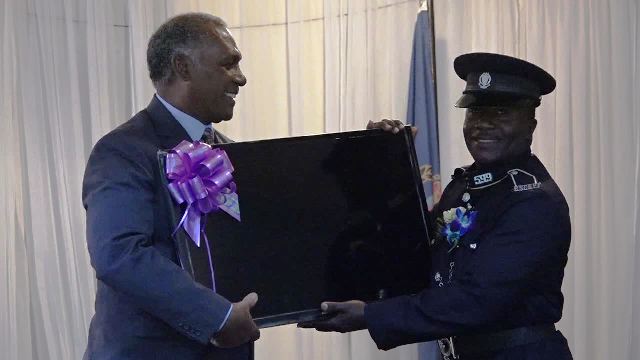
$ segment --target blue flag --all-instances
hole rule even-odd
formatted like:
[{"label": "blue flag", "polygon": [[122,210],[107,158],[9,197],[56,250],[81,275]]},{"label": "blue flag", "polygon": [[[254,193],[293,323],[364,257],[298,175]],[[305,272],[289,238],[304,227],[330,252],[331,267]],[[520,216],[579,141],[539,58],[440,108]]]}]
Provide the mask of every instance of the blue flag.
[{"label": "blue flag", "polygon": [[[430,13],[422,9],[418,14],[415,29],[411,65],[407,117],[407,122],[419,129],[415,142],[421,176],[428,205],[430,209],[439,200],[441,192],[440,169],[438,139],[438,130],[436,112],[435,79],[434,75],[433,32]],[[436,341],[419,344],[419,360],[433,360],[440,359],[440,353]]]},{"label": "blue flag", "polygon": [[436,110],[435,79],[434,72],[433,35],[430,12],[423,10],[418,13],[415,29],[410,75],[407,118],[407,122],[413,126],[417,127],[419,131],[415,140],[415,145],[419,163],[421,176],[428,205],[430,208],[439,200],[441,192],[440,166],[438,140],[438,130]]}]

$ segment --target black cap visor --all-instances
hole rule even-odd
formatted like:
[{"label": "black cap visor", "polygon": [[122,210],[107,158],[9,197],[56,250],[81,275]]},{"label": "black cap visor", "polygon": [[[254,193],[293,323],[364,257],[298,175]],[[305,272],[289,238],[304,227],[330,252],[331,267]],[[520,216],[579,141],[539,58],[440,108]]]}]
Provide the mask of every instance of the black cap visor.
[{"label": "black cap visor", "polygon": [[540,104],[540,100],[528,97],[519,96],[511,94],[506,94],[494,93],[488,94],[486,93],[480,94],[468,92],[461,96],[455,104],[456,107],[461,108],[466,108],[480,106],[498,106],[521,107],[531,106],[536,107]]}]

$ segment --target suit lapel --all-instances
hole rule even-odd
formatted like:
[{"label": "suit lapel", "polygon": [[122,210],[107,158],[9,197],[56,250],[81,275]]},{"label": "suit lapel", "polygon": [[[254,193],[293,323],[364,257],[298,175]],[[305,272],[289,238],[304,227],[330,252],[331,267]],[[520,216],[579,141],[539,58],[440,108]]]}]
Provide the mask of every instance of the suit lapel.
[{"label": "suit lapel", "polygon": [[[169,215],[171,219],[173,229],[178,225],[184,210],[181,206],[177,205],[167,189],[168,182],[164,172],[166,156],[165,152],[173,148],[183,140],[192,141],[186,131],[159,100],[154,96],[146,110],[153,125],[156,136],[157,135],[159,151],[157,157],[158,157],[160,172],[160,184],[165,190],[163,196],[168,208]],[[183,268],[193,276],[194,272],[190,255],[188,241],[190,240],[184,231],[177,231],[173,239],[180,264]]]}]

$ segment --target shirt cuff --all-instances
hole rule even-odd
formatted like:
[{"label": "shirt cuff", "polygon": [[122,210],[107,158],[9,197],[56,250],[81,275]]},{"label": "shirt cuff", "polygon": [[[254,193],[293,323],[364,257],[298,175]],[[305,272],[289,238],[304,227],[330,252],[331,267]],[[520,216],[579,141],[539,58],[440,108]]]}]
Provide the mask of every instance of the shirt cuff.
[{"label": "shirt cuff", "polygon": [[228,311],[224,319],[219,327],[216,331],[213,336],[210,340],[210,343],[214,344],[214,341],[216,336],[222,329],[226,323],[232,311],[233,307],[233,303],[231,303]]},{"label": "shirt cuff", "polygon": [[217,329],[216,333],[217,333],[223,328],[227,321],[231,313],[233,308],[233,304],[231,304],[227,313],[219,328]]}]

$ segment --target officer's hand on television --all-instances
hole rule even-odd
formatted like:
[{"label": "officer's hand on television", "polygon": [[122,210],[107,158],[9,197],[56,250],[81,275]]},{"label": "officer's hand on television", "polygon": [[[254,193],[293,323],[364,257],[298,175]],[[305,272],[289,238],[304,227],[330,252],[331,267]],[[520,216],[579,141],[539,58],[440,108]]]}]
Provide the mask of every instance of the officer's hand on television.
[{"label": "officer's hand on television", "polygon": [[215,346],[222,348],[226,348],[235,347],[251,341],[256,341],[260,336],[260,332],[253,320],[250,311],[252,307],[254,307],[258,300],[258,295],[255,293],[250,293],[244,297],[242,301],[233,304],[232,310],[225,324],[212,341]]},{"label": "officer's hand on television", "polygon": [[[366,128],[369,129],[381,129],[390,132],[395,133],[399,133],[403,129],[405,125],[399,120],[382,119],[382,120],[377,122],[369,121]],[[415,127],[411,127],[411,131],[414,138],[416,137],[418,130],[419,129]]]},{"label": "officer's hand on television", "polygon": [[328,332],[332,331],[341,333],[361,330],[366,328],[366,322],[364,318],[364,313],[365,303],[358,300],[343,302],[322,302],[321,307],[322,313],[331,317],[325,320],[311,321],[297,324],[301,328],[314,328],[319,331]]}]

